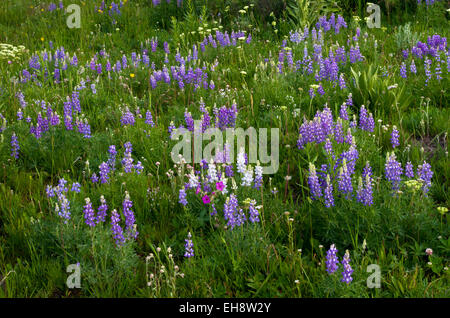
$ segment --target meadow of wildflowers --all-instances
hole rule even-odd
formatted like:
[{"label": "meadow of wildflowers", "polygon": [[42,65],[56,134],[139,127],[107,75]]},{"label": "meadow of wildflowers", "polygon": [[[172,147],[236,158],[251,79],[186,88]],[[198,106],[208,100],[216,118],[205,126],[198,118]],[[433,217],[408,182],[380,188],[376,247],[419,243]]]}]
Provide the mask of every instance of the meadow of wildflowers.
[{"label": "meadow of wildflowers", "polygon": [[[307,26],[292,8],[303,1],[262,1],[126,0],[52,1],[5,0],[0,2],[0,258],[0,297],[449,297],[450,229],[448,221],[450,161],[448,155],[450,54],[448,1],[392,1],[391,7],[381,6],[381,28],[368,28],[364,1],[328,1],[324,12],[309,12]],[[252,160],[252,145],[236,148],[227,141],[215,149],[212,159],[199,152],[193,143],[187,147],[200,162],[192,162],[181,154],[175,161],[172,153],[180,134],[205,135],[210,131],[225,132],[241,128],[276,128],[279,133],[277,172],[264,175],[264,159]],[[66,268],[71,264],[81,266],[81,288],[68,289]],[[80,28],[68,28],[66,8],[74,2],[80,7]],[[368,267],[374,264],[380,267],[380,288],[370,287]]]}]

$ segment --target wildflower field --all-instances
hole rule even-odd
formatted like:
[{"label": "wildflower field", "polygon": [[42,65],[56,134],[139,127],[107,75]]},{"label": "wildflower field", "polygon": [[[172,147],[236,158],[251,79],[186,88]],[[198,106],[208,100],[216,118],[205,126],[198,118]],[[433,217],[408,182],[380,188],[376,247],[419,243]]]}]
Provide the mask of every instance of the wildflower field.
[{"label": "wildflower field", "polygon": [[448,157],[450,53],[449,49],[450,3],[445,0],[336,1],[322,0],[102,0],[1,0],[0,5],[0,297],[139,297],[210,298],[449,297],[450,293],[450,230],[448,217],[450,162]]}]

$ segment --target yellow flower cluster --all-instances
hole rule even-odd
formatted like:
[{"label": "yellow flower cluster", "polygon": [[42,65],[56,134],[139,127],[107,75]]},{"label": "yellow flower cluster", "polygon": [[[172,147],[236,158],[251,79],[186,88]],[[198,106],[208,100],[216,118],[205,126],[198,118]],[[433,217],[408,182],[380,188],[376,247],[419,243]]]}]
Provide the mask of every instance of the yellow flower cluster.
[{"label": "yellow flower cluster", "polygon": [[421,189],[422,187],[422,182],[421,182],[417,180],[407,180],[409,181],[405,181],[405,185],[414,192],[415,192]]},{"label": "yellow flower cluster", "polygon": [[439,207],[436,209],[440,212],[439,213],[443,215],[448,212],[448,208],[444,207]]}]

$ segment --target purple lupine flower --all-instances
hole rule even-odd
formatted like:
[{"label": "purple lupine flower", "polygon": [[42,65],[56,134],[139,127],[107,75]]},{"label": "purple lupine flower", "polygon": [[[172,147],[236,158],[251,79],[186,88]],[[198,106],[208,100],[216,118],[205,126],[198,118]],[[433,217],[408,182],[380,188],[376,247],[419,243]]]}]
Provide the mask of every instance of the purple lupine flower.
[{"label": "purple lupine flower", "polygon": [[400,163],[396,161],[396,155],[392,153],[391,155],[387,154],[387,159],[385,165],[385,176],[387,180],[391,182],[392,188],[393,191],[398,190],[401,179],[401,175],[403,172],[403,170]]},{"label": "purple lupine flower", "polygon": [[348,284],[354,279],[350,276],[353,272],[353,270],[351,266],[350,265],[350,255],[348,250],[347,250],[341,263],[342,264],[344,269],[342,273],[343,277],[341,281]]},{"label": "purple lupine flower", "polygon": [[263,180],[263,168],[259,165],[259,161],[255,168],[254,186],[253,187],[258,190],[261,188]]},{"label": "purple lupine flower", "polygon": [[[358,186],[356,197],[358,202],[362,203],[366,206],[371,206],[373,203],[372,179],[369,175],[368,175],[364,176],[366,177],[361,178],[360,176]],[[364,178],[364,182],[363,183],[363,178]]]},{"label": "purple lupine flower", "polygon": [[212,213],[211,211],[210,215],[213,216],[217,215],[217,211],[215,207],[215,206],[214,202],[211,206],[212,208]]},{"label": "purple lupine flower", "polygon": [[346,103],[347,106],[353,106],[352,94],[351,92],[348,96],[348,97],[345,103]]},{"label": "purple lupine flower", "polygon": [[348,88],[347,87],[345,80],[344,75],[345,74],[341,73],[339,79],[339,86],[341,90],[346,89],[344,88]]},{"label": "purple lupine flower", "polygon": [[100,182],[103,184],[107,183],[109,178],[108,175],[108,174],[110,171],[110,167],[107,163],[103,162],[99,167]]},{"label": "purple lupine flower", "polygon": [[252,223],[256,223],[260,221],[259,216],[259,210],[258,212],[259,207],[256,207],[256,200],[251,200],[249,204],[249,219]]},{"label": "purple lupine flower", "polygon": [[351,175],[349,173],[347,167],[346,160],[344,157],[343,161],[343,165],[340,170],[338,176],[338,190],[349,198],[349,197],[353,190]]},{"label": "purple lupine flower", "polygon": [[136,239],[139,233],[137,232],[136,228],[134,212],[131,209],[133,205],[133,203],[130,199],[129,193],[125,190],[125,198],[123,202],[123,213],[125,217],[125,222],[126,226],[125,229],[128,237]]},{"label": "purple lupine flower", "polygon": [[204,133],[210,126],[211,122],[211,118],[208,112],[204,112],[202,116],[202,132]]},{"label": "purple lupine flower", "polygon": [[362,177],[365,178],[368,176],[370,178],[372,178],[372,169],[369,163],[370,162],[367,162],[365,167],[363,169]]},{"label": "purple lupine flower", "polygon": [[408,161],[406,164],[405,169],[405,176],[412,179],[413,178],[414,178],[413,166],[411,162]]},{"label": "purple lupine flower", "polygon": [[73,129],[72,122],[72,104],[69,100],[66,102],[64,102],[64,120],[65,126],[67,130],[71,130]]},{"label": "purple lupine flower", "polygon": [[67,181],[63,178],[61,178],[58,183],[57,189],[57,193],[60,194],[64,192],[68,192],[68,188],[66,187]]},{"label": "purple lupine flower", "polygon": [[172,137],[172,133],[176,128],[176,126],[175,126],[173,121],[171,121],[168,128],[168,132],[170,136],[171,137]]},{"label": "purple lupine flower", "polygon": [[425,66],[425,76],[426,74],[425,86],[428,86],[428,83],[431,78],[431,65],[432,61],[430,59],[426,58],[425,58],[424,62]]},{"label": "purple lupine flower", "polygon": [[110,166],[112,171],[116,170],[115,169],[115,164],[117,152],[115,146],[116,145],[110,145],[108,150],[109,154],[109,157],[107,162],[109,166]]},{"label": "purple lupine flower", "polygon": [[229,178],[233,177],[234,175],[233,167],[232,165],[229,165],[225,166],[225,175]]},{"label": "purple lupine flower", "polygon": [[186,192],[184,187],[179,190],[179,201],[177,201],[185,206],[188,204],[186,197]]},{"label": "purple lupine flower", "polygon": [[131,142],[127,141],[129,142],[127,142],[124,144],[125,152],[130,153],[132,153],[132,148],[133,150]]},{"label": "purple lupine flower", "polygon": [[439,55],[436,58],[436,60],[437,64],[436,62],[435,72],[436,78],[439,82],[442,79],[442,75],[441,77],[442,72],[441,67],[441,63],[440,65],[441,61]]},{"label": "purple lupine flower", "polygon": [[342,118],[344,120],[349,120],[349,118],[347,110],[347,103],[345,102],[341,105],[340,110],[340,118]]},{"label": "purple lupine flower", "polygon": [[194,130],[194,121],[190,112],[187,112],[187,108],[184,114],[185,120],[185,121],[187,128],[190,132],[193,132]]},{"label": "purple lupine flower", "polygon": [[314,164],[310,163],[309,166],[308,184],[310,189],[311,195],[311,197],[313,200],[317,199],[322,196],[322,192],[321,189]]},{"label": "purple lupine flower", "polygon": [[326,183],[326,178],[329,170],[327,164],[322,164],[320,168],[317,172],[319,180],[319,183],[322,190],[324,190],[325,189],[327,184]]},{"label": "purple lupine flower", "polygon": [[239,208],[237,197],[233,194],[231,194],[227,199],[225,203],[224,204],[224,208],[223,210],[224,214],[224,218],[227,222],[227,226],[231,228],[231,231],[235,226],[239,226],[242,225],[245,220],[245,216],[243,214],[242,209]]},{"label": "purple lupine flower", "polygon": [[345,143],[350,144],[354,143],[353,142],[353,136],[351,132],[351,129],[349,128],[348,127],[347,134],[345,137]]},{"label": "purple lupine flower", "polygon": [[128,142],[124,144],[125,149],[124,153],[124,157],[121,162],[124,168],[125,173],[131,173],[131,172],[133,168],[133,163],[134,159],[131,156],[132,150],[132,146],[131,142]]},{"label": "purple lupine flower", "polygon": [[188,258],[193,257],[194,257],[194,251],[193,247],[194,247],[192,239],[192,236],[190,232],[188,232],[187,239],[185,239],[185,252],[184,257]]},{"label": "purple lupine flower", "polygon": [[349,51],[349,59],[352,64],[356,63],[358,61],[363,61],[364,58],[360,52],[360,49],[358,45],[355,46],[357,47],[354,47],[352,46]]},{"label": "purple lupine flower", "polygon": [[13,133],[11,137],[11,156],[16,159],[20,158],[19,157],[19,153],[20,147],[18,141],[18,139],[15,133]]},{"label": "purple lupine flower", "polygon": [[72,91],[71,99],[72,109],[77,112],[81,113],[81,105],[79,97],[79,92],[75,91],[73,93]]},{"label": "purple lupine flower", "polygon": [[215,119],[216,127],[217,127],[223,131],[227,128],[233,128],[235,127],[237,114],[238,113],[237,106],[234,102],[231,107],[227,108],[226,106],[222,106],[219,110],[215,110]]},{"label": "purple lupine flower", "polygon": [[416,74],[417,74],[417,70],[414,59],[413,59],[411,63],[410,68],[411,73]]},{"label": "purple lupine flower", "polygon": [[123,55],[122,58],[122,69],[124,69],[128,67],[128,63],[127,59],[125,55]]},{"label": "purple lupine flower", "polygon": [[328,156],[333,157],[334,157],[333,149],[332,146],[331,142],[329,138],[327,138],[325,143],[324,146],[325,151]]},{"label": "purple lupine flower", "polygon": [[126,110],[122,113],[122,117],[121,117],[120,121],[122,125],[122,126],[131,125],[133,126],[135,123],[135,118],[133,113],[128,110],[130,109],[126,108]]},{"label": "purple lupine flower", "polygon": [[144,168],[141,162],[139,160],[135,166],[134,166],[136,173],[136,174],[140,175],[144,169]]},{"label": "purple lupine flower", "polygon": [[322,83],[319,83],[319,85],[317,91],[322,97],[325,93],[325,91],[322,85]]},{"label": "purple lupine flower", "polygon": [[338,118],[334,127],[334,137],[337,143],[344,143],[344,139],[342,122],[341,118]]},{"label": "purple lupine flower", "polygon": [[76,182],[75,182],[72,184],[71,191],[78,193],[80,193],[81,187],[80,183]]},{"label": "purple lupine flower", "polygon": [[61,204],[61,209],[58,208],[58,215],[63,218],[65,219],[65,223],[67,223],[68,219],[69,221],[71,217],[70,210],[70,201],[66,198],[64,194],[61,194],[58,198]]},{"label": "purple lupine flower", "polygon": [[327,175],[326,183],[326,187],[324,191],[325,206],[328,208],[332,206],[334,206],[333,187],[330,179],[330,175]]},{"label": "purple lupine flower", "polygon": [[91,181],[94,183],[97,183],[99,179],[96,173],[93,173],[91,177]]},{"label": "purple lupine flower", "polygon": [[393,126],[393,129],[391,135],[391,143],[393,148],[395,148],[400,145],[399,140],[399,131],[398,131],[396,126]]},{"label": "purple lupine flower", "polygon": [[400,69],[400,76],[405,79],[407,79],[407,70],[405,62],[402,62]]},{"label": "purple lupine flower", "polygon": [[367,127],[368,117],[368,113],[364,105],[362,105],[360,109],[359,122],[359,127],[364,130],[368,130],[366,129]]},{"label": "purple lupine flower", "polygon": [[123,230],[119,223],[121,219],[120,216],[115,209],[111,212],[111,221],[113,237],[115,240],[116,245],[119,246],[123,245],[125,242],[125,238],[123,234]]},{"label": "purple lupine flower", "polygon": [[103,195],[101,195],[100,200],[101,204],[98,209],[98,213],[96,219],[96,223],[105,222],[105,218],[107,213],[108,207],[108,206],[105,199]]},{"label": "purple lupine flower", "polygon": [[373,132],[375,127],[375,123],[372,113],[369,113],[369,116],[367,120],[366,126],[366,130],[369,132]]},{"label": "purple lupine flower", "polygon": [[156,126],[155,125],[154,121],[153,123],[153,118],[151,113],[152,112],[148,111],[146,113],[146,118],[145,123],[151,126],[152,127]]},{"label": "purple lupine flower", "polygon": [[330,274],[332,274],[337,271],[338,267],[338,262],[339,264],[338,258],[336,254],[338,251],[335,246],[335,244],[332,244],[327,252],[326,261],[327,272]]},{"label": "purple lupine flower", "polygon": [[88,226],[93,227],[95,226],[94,219],[95,221],[94,209],[93,211],[91,200],[90,202],[90,198],[85,198],[86,205],[84,207],[84,216],[85,222]]},{"label": "purple lupine flower", "polygon": [[166,54],[170,54],[169,44],[166,42],[164,42],[163,46],[164,44],[164,50]]},{"label": "purple lupine flower", "polygon": [[346,164],[348,171],[348,172],[351,176],[355,171],[356,160],[359,158],[359,153],[354,144],[352,144],[349,149],[350,150],[341,153],[334,167],[335,172],[336,171],[340,164],[345,160],[346,160]]},{"label": "purple lupine flower", "polygon": [[433,171],[431,169],[431,165],[424,161],[423,164],[418,166],[417,170],[417,174],[423,183],[422,189],[425,194],[429,191],[429,187],[431,186],[431,180],[433,175]]},{"label": "purple lupine flower", "polygon": [[25,109],[27,105],[27,102],[25,101],[25,97],[23,93],[20,91],[18,92],[17,92],[15,96],[18,98],[21,108]]}]

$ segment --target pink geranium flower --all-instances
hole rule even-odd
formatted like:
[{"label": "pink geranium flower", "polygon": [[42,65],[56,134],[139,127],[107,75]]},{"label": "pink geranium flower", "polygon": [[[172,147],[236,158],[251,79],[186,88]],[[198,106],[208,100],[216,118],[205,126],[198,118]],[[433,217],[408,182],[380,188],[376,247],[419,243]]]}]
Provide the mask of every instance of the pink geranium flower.
[{"label": "pink geranium flower", "polygon": [[217,182],[216,185],[216,189],[221,192],[225,187],[224,183],[221,181],[219,182]]},{"label": "pink geranium flower", "polygon": [[204,195],[202,198],[203,203],[205,204],[209,204],[211,202],[209,197],[208,195]]}]

